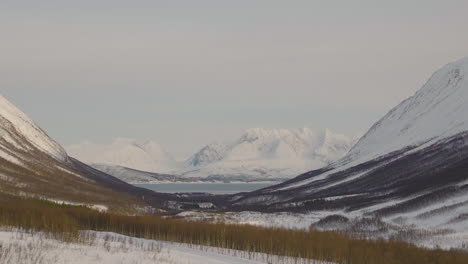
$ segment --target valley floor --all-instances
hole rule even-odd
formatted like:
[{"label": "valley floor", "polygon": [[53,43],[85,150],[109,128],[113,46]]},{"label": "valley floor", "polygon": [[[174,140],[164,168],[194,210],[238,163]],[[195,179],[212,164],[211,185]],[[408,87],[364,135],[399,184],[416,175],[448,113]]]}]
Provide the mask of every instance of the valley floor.
[{"label": "valley floor", "polygon": [[[445,226],[429,225],[418,225],[411,223],[404,225],[395,223],[390,219],[382,219],[362,218],[362,215],[358,213],[348,213],[341,211],[330,212],[328,211],[319,211],[307,213],[270,213],[250,212],[246,211],[242,212],[211,213],[207,212],[190,211],[186,211],[176,215],[186,220],[197,221],[221,222],[231,224],[246,224],[250,225],[276,228],[299,229],[306,230],[310,228],[333,231],[344,232],[350,234],[355,234],[359,237],[363,236],[375,239],[380,238],[386,239],[393,237],[425,248],[457,249],[468,250],[468,232],[464,224],[457,229],[449,229]],[[330,215],[340,215],[348,217],[349,221],[345,223],[323,223],[322,219]]]},{"label": "valley floor", "polygon": [[243,252],[218,248],[196,246],[134,238],[111,233],[96,232],[92,231],[83,232],[79,240],[72,243],[55,239],[44,233],[37,233],[25,232],[13,229],[1,229],[0,234],[0,264],[49,264],[53,263],[76,264],[150,264],[227,264],[292,263],[325,264],[324,262],[304,261],[298,259]]}]

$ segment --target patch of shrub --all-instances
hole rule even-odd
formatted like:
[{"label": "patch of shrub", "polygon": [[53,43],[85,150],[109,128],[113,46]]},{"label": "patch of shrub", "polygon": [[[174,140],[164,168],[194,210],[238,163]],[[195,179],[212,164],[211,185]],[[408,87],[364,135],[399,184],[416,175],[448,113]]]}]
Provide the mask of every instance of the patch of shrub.
[{"label": "patch of shrub", "polygon": [[170,219],[154,216],[131,216],[95,211],[84,207],[52,204],[37,200],[23,199],[0,200],[0,225],[16,226],[27,229],[51,232],[61,235],[66,234],[74,235],[79,230],[89,230],[113,232],[135,237],[225,248],[253,252],[258,252],[277,255],[327,261],[346,264],[468,264],[468,254],[458,251],[431,250],[417,247],[407,243],[394,240],[376,240],[354,239],[345,234],[313,230],[296,230],[260,227],[247,225],[236,225],[220,223],[212,224],[204,222],[191,222],[178,219]]}]

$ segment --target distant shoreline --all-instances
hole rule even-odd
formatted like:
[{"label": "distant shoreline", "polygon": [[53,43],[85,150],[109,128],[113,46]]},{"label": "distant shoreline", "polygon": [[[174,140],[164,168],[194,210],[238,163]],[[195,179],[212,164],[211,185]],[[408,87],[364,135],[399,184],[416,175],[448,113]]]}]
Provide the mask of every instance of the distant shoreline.
[{"label": "distant shoreline", "polygon": [[129,184],[137,186],[138,185],[148,185],[169,184],[218,184],[227,184],[225,185],[234,184],[278,184],[284,182],[282,181],[256,181],[252,182],[240,181],[232,181],[228,182],[218,181],[203,181],[185,182],[179,181],[175,182],[165,181],[155,181],[153,182],[129,182]]}]

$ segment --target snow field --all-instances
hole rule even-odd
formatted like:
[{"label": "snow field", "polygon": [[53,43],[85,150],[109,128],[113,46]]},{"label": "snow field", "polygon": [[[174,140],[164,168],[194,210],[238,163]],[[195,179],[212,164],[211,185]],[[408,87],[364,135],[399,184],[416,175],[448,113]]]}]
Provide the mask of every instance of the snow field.
[{"label": "snow field", "polygon": [[0,264],[50,264],[54,263],[75,264],[156,264],[258,264],[262,263],[277,264],[328,264],[324,262],[268,255],[264,254],[209,247],[157,241],[134,238],[113,233],[109,233],[89,231],[82,232],[78,241],[69,242],[58,240],[46,234],[38,232],[25,232],[20,230],[3,228],[0,232]]}]

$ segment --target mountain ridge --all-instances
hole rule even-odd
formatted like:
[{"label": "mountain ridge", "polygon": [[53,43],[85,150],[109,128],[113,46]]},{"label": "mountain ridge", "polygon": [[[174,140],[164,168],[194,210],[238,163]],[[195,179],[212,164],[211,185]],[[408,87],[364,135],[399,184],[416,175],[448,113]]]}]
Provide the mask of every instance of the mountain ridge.
[{"label": "mountain ridge", "polygon": [[[19,148],[27,149],[31,147],[22,144],[13,138],[11,133],[9,133],[8,129],[15,129],[30,144],[43,152],[48,154],[60,161],[65,161],[69,158],[66,152],[57,142],[53,140],[23,112],[0,94],[0,116],[2,117],[4,126],[8,126],[8,128],[3,127],[2,132],[2,139],[3,139]],[[9,124],[5,124],[7,120]]]},{"label": "mountain ridge", "polygon": [[436,71],[416,94],[400,103],[374,125],[343,158],[323,168],[305,173],[286,182],[249,193],[235,195],[231,199],[231,210],[274,211],[303,211],[316,213],[324,217],[342,214],[357,217],[375,217],[400,226],[416,226],[436,230],[448,230],[463,231],[468,228],[466,213],[468,202],[468,74],[468,58],[463,58]]},{"label": "mountain ridge", "polygon": [[170,172],[171,168],[170,167],[175,161],[171,155],[167,152],[157,143],[153,141],[148,141],[142,142],[137,140],[126,138],[116,138],[109,144],[97,144],[87,141],[66,147],[67,151],[73,156],[82,161],[91,165],[95,164],[108,165],[115,165],[152,172],[159,172],[163,173]]},{"label": "mountain ridge", "polygon": [[120,180],[110,175],[97,170],[69,156],[60,144],[52,139],[28,116],[4,97],[0,95],[0,201],[10,200],[16,197],[40,199],[61,203],[77,204],[92,207],[105,208],[106,210],[121,211],[128,213],[141,212],[149,208],[156,210],[167,208],[168,202],[178,198],[170,195],[160,194],[144,189],[135,187]]},{"label": "mountain ridge", "polygon": [[[434,142],[445,137],[449,137],[461,132],[468,130],[468,120],[458,120],[454,116],[463,117],[468,115],[468,107],[466,103],[468,99],[468,90],[462,88],[468,86],[468,81],[465,77],[468,73],[468,56],[451,63],[447,64],[433,74],[420,90],[394,108],[380,120],[372,126],[370,130],[362,137],[350,151],[345,160],[352,160],[367,155],[371,158],[375,158],[407,146],[417,146],[426,143]],[[387,142],[385,147],[381,142],[383,141]],[[401,119],[411,115],[411,118]]]},{"label": "mountain ridge", "polygon": [[[327,129],[323,130],[313,130],[308,128],[296,129],[274,129],[256,128],[247,130],[238,138],[230,142],[215,142],[207,145],[183,162],[175,162],[168,154],[154,156],[146,152],[144,156],[127,150],[136,145],[145,152],[144,148],[137,144],[135,140],[117,140],[120,144],[112,143],[108,145],[99,145],[92,143],[85,143],[66,147],[71,155],[111,174],[122,179],[136,179],[134,169],[142,176],[142,183],[152,178],[154,174],[172,175],[167,180],[179,179],[183,182],[205,180],[210,181],[268,181],[288,178],[311,169],[319,167],[329,163],[344,155],[354,142],[350,137],[335,133]],[[143,177],[142,171],[149,173]],[[133,174],[130,178],[124,173]],[[168,153],[161,149],[160,153]],[[121,159],[117,155],[121,153]],[[124,168],[128,168],[127,173]],[[162,179],[158,175],[157,179]]]}]

